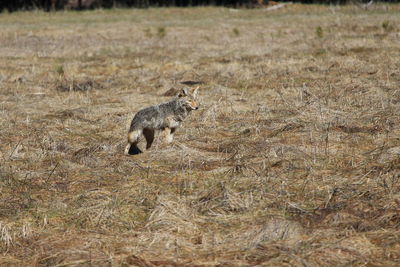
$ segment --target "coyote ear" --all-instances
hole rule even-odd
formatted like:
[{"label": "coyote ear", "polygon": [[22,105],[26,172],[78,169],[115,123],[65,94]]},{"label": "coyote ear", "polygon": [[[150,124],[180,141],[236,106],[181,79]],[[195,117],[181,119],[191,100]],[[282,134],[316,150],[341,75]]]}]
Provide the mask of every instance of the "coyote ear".
[{"label": "coyote ear", "polygon": [[185,88],[183,89],[182,89],[178,95],[178,97],[183,97],[188,95],[187,89]]},{"label": "coyote ear", "polygon": [[197,96],[198,91],[199,87],[198,85],[193,91],[192,94],[195,99]]}]

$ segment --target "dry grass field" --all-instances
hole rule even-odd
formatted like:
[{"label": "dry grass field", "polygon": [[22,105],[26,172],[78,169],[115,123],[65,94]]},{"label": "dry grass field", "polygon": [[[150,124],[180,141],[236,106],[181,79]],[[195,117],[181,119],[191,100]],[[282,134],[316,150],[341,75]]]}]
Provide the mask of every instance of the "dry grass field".
[{"label": "dry grass field", "polygon": [[[365,9],[358,6],[335,7],[291,5],[275,11],[217,8],[125,10],[99,10],[83,12],[19,12],[0,16],[0,266],[396,266],[400,261],[400,6],[379,4]],[[161,135],[157,136],[152,149],[136,156],[123,156],[129,122],[140,108],[169,100],[169,92],[182,88],[181,81],[202,81],[200,92],[201,109],[193,112],[178,131],[173,144],[166,146]]]}]

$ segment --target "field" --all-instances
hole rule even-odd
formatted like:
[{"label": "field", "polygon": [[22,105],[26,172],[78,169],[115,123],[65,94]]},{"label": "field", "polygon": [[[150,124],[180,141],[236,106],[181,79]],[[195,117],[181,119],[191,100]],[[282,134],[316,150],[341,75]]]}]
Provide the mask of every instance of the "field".
[{"label": "field", "polygon": [[[113,10],[44,13],[37,12],[0,13],[0,266],[364,266],[399,266],[400,260],[400,5],[345,6],[337,7],[293,4],[274,11],[202,7],[181,9]],[[153,148],[138,156],[123,155],[130,119],[141,108],[166,101],[183,86],[182,81],[201,81],[199,93],[201,108],[193,112],[178,131],[173,145],[164,144],[162,135],[157,136]]]}]

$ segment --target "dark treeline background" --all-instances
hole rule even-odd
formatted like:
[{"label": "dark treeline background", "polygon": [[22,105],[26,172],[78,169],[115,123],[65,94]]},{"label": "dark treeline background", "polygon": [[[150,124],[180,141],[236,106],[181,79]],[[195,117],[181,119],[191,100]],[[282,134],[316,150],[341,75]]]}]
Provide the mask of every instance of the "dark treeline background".
[{"label": "dark treeline background", "polygon": [[[238,6],[251,7],[259,6],[263,4],[268,4],[268,0],[0,0],[0,11],[7,10],[11,12],[18,10],[42,9],[47,11],[65,9],[73,9],[78,10],[98,8],[127,7],[134,7],[141,8],[163,6],[178,6],[183,7],[188,6],[211,5],[225,6],[238,7]],[[369,2],[369,0],[294,0],[294,2],[311,3],[336,4],[344,4],[354,2]],[[382,0],[385,2],[399,2],[400,0]]]}]

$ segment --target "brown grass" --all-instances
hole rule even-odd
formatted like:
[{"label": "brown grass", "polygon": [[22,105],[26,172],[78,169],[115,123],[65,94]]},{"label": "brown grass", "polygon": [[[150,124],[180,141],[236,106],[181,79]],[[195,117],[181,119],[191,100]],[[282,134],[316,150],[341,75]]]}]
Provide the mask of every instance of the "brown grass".
[{"label": "brown grass", "polygon": [[[375,5],[366,10],[357,6],[337,7],[291,5],[276,11],[205,8],[130,10],[102,10],[83,12],[24,12],[0,15],[0,266],[7,266],[303,266],[392,266],[400,264],[400,78],[399,5]],[[181,89],[180,81],[201,81],[201,110],[194,112],[177,133],[174,145],[164,145],[159,137],[150,151],[134,157],[123,156],[128,124],[133,114],[140,108],[168,100],[172,91]]]}]

